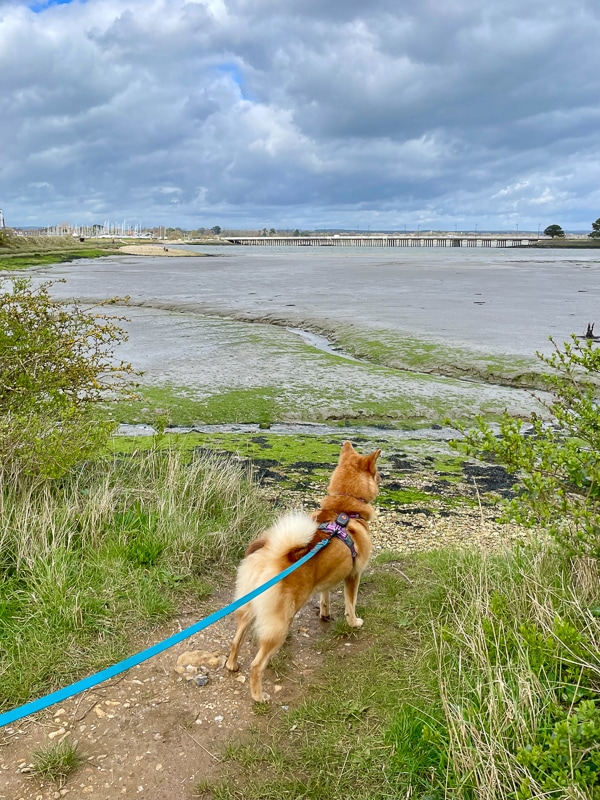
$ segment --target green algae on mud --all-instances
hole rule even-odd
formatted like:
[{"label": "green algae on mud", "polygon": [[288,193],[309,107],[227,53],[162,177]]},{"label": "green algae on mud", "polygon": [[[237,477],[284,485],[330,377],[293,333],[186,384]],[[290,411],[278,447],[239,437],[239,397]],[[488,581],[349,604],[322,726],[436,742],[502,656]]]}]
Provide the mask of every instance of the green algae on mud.
[{"label": "green algae on mud", "polygon": [[366,331],[354,328],[342,327],[328,333],[342,349],[359,359],[364,359],[376,364],[410,372],[422,372],[433,375],[473,379],[486,383],[523,388],[543,388],[542,365],[536,358],[494,355],[456,346],[429,342],[383,329]]},{"label": "green algae on mud", "polygon": [[302,495],[302,503],[310,503],[311,498],[325,493],[330,474],[337,463],[342,444],[348,437],[360,452],[369,452],[377,447],[381,448],[380,466],[382,483],[376,505],[382,509],[417,508],[426,511],[443,508],[449,511],[460,507],[477,505],[482,498],[488,505],[497,501],[498,492],[506,491],[512,482],[500,468],[468,462],[460,455],[430,452],[424,440],[400,440],[386,437],[383,430],[380,439],[358,433],[350,438],[347,433],[320,435],[299,434],[293,435],[274,434],[264,431],[254,433],[194,432],[184,433],[169,433],[153,436],[115,436],[111,442],[111,450],[115,453],[141,452],[153,448],[169,450],[174,447],[192,453],[210,453],[222,458],[225,467],[230,459],[247,461],[255,480],[275,487],[285,503],[288,491]]},{"label": "green algae on mud", "polygon": [[[292,377],[287,386],[263,385],[219,391],[207,395],[206,390],[172,385],[154,386],[138,385],[136,401],[123,401],[116,407],[107,406],[112,416],[128,423],[152,423],[156,417],[166,417],[171,425],[188,426],[202,424],[254,423],[267,427],[278,422],[326,422],[333,425],[381,425],[392,428],[411,429],[443,423],[450,411],[457,422],[468,422],[479,414],[490,420],[499,419],[508,401],[501,402],[477,384],[427,376],[412,376],[407,373],[400,381],[392,369],[365,365],[345,381],[343,368],[333,376],[329,384],[304,382],[300,376]],[[383,379],[377,381],[377,372]]]}]

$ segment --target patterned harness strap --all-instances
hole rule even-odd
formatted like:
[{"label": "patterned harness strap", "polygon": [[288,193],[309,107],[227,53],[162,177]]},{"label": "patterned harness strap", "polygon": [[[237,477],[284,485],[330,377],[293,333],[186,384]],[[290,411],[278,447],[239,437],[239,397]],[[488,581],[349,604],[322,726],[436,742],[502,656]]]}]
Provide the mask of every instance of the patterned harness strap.
[{"label": "patterned harness strap", "polygon": [[361,516],[356,513],[348,513],[342,512],[337,516],[335,521],[320,524],[317,529],[329,532],[331,537],[335,536],[345,543],[351,551],[352,559],[356,559],[357,553],[354,542],[346,528],[350,518],[358,518]]}]

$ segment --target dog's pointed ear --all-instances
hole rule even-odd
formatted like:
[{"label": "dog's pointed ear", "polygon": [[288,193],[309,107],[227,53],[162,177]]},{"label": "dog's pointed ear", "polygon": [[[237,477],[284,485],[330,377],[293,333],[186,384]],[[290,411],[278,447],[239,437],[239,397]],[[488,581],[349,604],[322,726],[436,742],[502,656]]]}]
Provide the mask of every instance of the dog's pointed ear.
[{"label": "dog's pointed ear", "polygon": [[350,441],[346,440],[343,445],[340,456],[340,459],[347,455],[351,453],[355,453],[355,451]]},{"label": "dog's pointed ear", "polygon": [[371,454],[367,457],[369,470],[375,475],[376,469],[376,463],[378,458],[381,453],[381,449],[377,449],[374,453]]}]

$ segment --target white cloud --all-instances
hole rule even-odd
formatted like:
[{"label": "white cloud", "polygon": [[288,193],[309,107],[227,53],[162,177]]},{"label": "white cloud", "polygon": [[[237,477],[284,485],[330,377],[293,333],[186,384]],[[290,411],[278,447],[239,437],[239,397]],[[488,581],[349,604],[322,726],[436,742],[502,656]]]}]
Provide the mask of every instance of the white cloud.
[{"label": "white cloud", "polygon": [[508,215],[518,215],[522,226],[537,229],[540,210],[567,227],[586,226],[599,215],[597,181],[589,167],[599,162],[600,101],[597,94],[599,9],[593,0],[531,2],[525,5],[515,0],[426,0],[418,6],[405,0],[288,0],[80,0],[33,11],[26,2],[0,2],[1,203],[8,221],[17,224],[50,223],[71,213],[95,222],[95,215],[134,216],[158,223],[192,227],[216,221],[223,225],[282,224],[321,225],[325,218],[349,225],[374,221],[384,228],[431,218],[433,226],[451,226],[456,218],[495,227]]}]

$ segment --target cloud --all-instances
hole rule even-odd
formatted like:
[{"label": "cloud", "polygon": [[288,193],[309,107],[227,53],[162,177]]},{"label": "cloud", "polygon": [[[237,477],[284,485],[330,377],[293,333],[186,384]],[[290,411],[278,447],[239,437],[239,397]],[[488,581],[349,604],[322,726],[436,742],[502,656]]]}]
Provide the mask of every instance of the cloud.
[{"label": "cloud", "polygon": [[594,0],[517,2],[513,0],[424,0],[419,5],[402,0],[328,0],[93,0],[56,3],[0,1],[0,92],[4,102],[0,125],[0,203],[10,224],[51,224],[66,218],[78,223],[102,221],[106,216],[143,218],[146,224],[248,226],[322,225],[400,227],[427,219],[433,227],[502,227],[519,221],[521,229],[537,229],[540,212],[567,228],[587,229],[599,212],[598,182],[600,102],[597,91],[600,10]]}]

